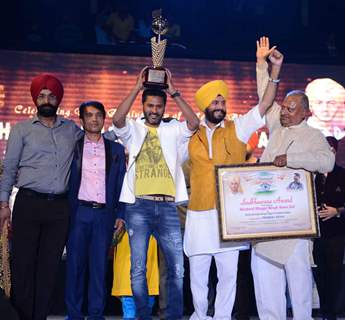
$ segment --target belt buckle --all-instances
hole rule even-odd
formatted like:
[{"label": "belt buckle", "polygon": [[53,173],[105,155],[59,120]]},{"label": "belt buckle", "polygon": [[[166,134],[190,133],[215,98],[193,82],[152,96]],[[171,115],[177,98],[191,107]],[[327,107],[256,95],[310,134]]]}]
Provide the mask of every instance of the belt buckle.
[{"label": "belt buckle", "polygon": [[162,196],[154,196],[154,200],[160,202],[164,201],[164,197]]},{"label": "belt buckle", "polygon": [[49,201],[57,199],[56,198],[55,194],[50,193],[48,195],[47,193],[46,199]]},{"label": "belt buckle", "polygon": [[168,195],[164,195],[166,196],[163,196],[165,202],[173,202],[174,201],[174,197]]},{"label": "belt buckle", "polygon": [[97,209],[100,208],[100,204],[99,204],[96,202],[92,202],[92,207],[93,209]]}]

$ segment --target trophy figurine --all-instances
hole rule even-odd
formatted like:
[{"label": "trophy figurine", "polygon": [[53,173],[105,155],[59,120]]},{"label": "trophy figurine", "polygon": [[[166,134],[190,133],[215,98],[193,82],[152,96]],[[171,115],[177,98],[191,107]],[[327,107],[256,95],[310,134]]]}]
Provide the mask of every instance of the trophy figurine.
[{"label": "trophy figurine", "polygon": [[153,66],[146,69],[145,73],[145,77],[144,86],[147,88],[165,89],[168,87],[167,82],[167,76],[164,68],[163,67],[163,61],[166,47],[167,43],[167,39],[161,40],[161,35],[165,35],[168,30],[168,24],[167,20],[162,17],[162,10],[160,9],[152,12],[153,21],[152,22],[152,28],[153,32],[158,36],[151,37],[152,58]]}]

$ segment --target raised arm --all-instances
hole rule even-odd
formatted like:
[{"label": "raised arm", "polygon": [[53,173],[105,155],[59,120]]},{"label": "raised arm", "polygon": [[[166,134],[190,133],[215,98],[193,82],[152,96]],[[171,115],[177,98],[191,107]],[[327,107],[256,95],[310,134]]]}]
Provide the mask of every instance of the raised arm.
[{"label": "raised arm", "polygon": [[[266,61],[276,48],[275,46],[270,49],[269,38],[265,37],[261,37],[259,41],[257,41],[257,49],[256,53],[257,61],[256,69],[257,85],[257,89],[259,100],[261,101],[264,95],[267,85],[268,85],[270,76],[268,72],[268,65],[267,61]],[[280,108],[279,104],[275,101],[273,101],[272,105],[266,112],[266,125],[270,132],[274,131],[278,127],[280,126],[279,116],[280,112]],[[277,80],[279,76],[278,70],[272,62],[271,79]]]},{"label": "raised arm", "polygon": [[144,72],[145,71],[147,67],[146,67],[141,70],[141,71],[138,77],[135,85],[132,89],[128,95],[121,103],[118,107],[113,117],[113,123],[116,128],[122,128],[125,126],[126,122],[126,117],[136,98],[138,94],[142,89],[143,88]]},{"label": "raised arm", "polygon": [[262,117],[266,112],[272,105],[275,99],[279,82],[279,75],[284,56],[276,49],[275,49],[269,54],[269,59],[272,65],[270,77],[266,83],[266,86],[264,94],[262,98],[259,102],[259,112]]},{"label": "raised arm", "polygon": [[168,81],[167,79],[168,87],[166,90],[169,95],[172,96],[173,99],[181,111],[183,115],[187,122],[188,129],[192,131],[196,130],[199,126],[199,120],[195,113],[193,111],[189,104],[184,100],[180,94],[175,88],[173,83],[172,78],[171,72],[167,69],[166,68],[167,75]]},{"label": "raised arm", "polygon": [[[262,96],[259,95],[259,105],[251,110],[243,116],[235,119],[236,127],[236,134],[242,142],[247,143],[248,140],[253,132],[264,125],[266,120],[266,126],[267,124],[270,131],[271,131],[270,123],[274,123],[276,121],[270,121],[271,117],[274,120],[271,116],[263,118],[267,111],[273,103],[275,98],[279,81],[274,81],[279,78],[280,71],[283,60],[283,55],[273,47],[272,49],[268,49],[265,39],[261,38],[257,43],[257,56],[262,57],[266,67],[266,79],[260,82],[260,86],[264,86],[263,90],[260,89],[260,93],[262,91]],[[267,72],[267,64],[265,60],[268,56],[272,64],[271,81]]]},{"label": "raised arm", "polygon": [[274,50],[277,47],[275,46],[270,49],[269,38],[267,37],[261,37],[256,43],[257,48],[256,51],[257,64],[256,65],[257,90],[259,100],[261,100],[265,92],[268,82],[269,79],[268,68],[267,60],[269,56]]}]

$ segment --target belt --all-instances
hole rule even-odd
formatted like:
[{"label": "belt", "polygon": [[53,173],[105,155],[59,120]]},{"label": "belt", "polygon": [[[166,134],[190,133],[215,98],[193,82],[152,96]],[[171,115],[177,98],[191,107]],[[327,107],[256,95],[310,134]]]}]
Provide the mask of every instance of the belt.
[{"label": "belt", "polygon": [[48,193],[44,193],[38,192],[28,188],[24,188],[23,187],[19,188],[19,193],[28,197],[36,198],[38,199],[51,200],[66,199],[68,194],[67,192],[58,194]]},{"label": "belt", "polygon": [[78,200],[80,205],[82,206],[89,207],[95,209],[102,209],[106,207],[106,204],[104,203],[93,202],[93,201]]},{"label": "belt", "polygon": [[175,202],[175,198],[173,196],[163,195],[138,195],[140,196],[136,196],[136,198],[148,200],[154,201],[165,202]]}]

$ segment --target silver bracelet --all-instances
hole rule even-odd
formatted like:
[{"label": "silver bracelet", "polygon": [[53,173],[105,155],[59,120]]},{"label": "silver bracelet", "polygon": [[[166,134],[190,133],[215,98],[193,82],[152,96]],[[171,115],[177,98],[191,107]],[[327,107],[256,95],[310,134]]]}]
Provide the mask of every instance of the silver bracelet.
[{"label": "silver bracelet", "polygon": [[277,84],[280,82],[280,79],[273,79],[270,77],[269,76],[269,81],[274,83]]}]

